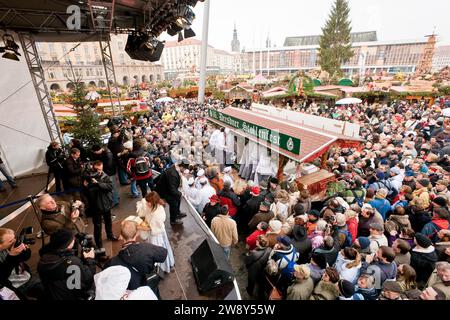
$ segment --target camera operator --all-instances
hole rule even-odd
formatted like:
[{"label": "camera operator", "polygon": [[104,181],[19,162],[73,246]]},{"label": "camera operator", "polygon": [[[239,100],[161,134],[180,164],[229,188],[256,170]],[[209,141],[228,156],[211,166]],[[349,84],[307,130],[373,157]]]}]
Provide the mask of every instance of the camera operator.
[{"label": "camera operator", "polygon": [[136,241],[138,234],[138,225],[133,221],[126,220],[122,222],[121,229],[121,237],[124,241],[122,248],[119,252],[118,255],[105,264],[105,269],[111,266],[120,265],[129,269],[131,273],[131,278],[128,287],[129,290],[134,290],[142,286],[149,285],[159,298],[159,292],[157,283],[148,283],[147,276],[155,272],[155,263],[163,263],[166,259],[167,255],[167,251],[165,248],[148,243],[139,243]]},{"label": "camera operator", "polygon": [[49,300],[78,300],[87,299],[92,289],[94,276],[96,269],[96,264],[94,251],[93,247],[89,252],[83,252],[83,260],[76,256],[73,249],[75,242],[75,237],[71,230],[65,229],[61,229],[54,233],[50,237],[50,242],[39,251],[41,257],[37,269],[44,288],[45,298]]},{"label": "camera operator", "polygon": [[93,163],[93,169],[94,171],[90,176],[84,177],[83,185],[87,190],[89,204],[94,226],[94,236],[96,244],[99,248],[103,247],[101,233],[102,235],[102,216],[104,221],[106,233],[109,240],[114,241],[119,239],[113,235],[112,226],[111,209],[113,206],[113,184],[109,176],[103,172],[103,164],[100,160]]},{"label": "camera operator", "polygon": [[[0,228],[0,287],[4,286],[15,292],[18,297],[25,300],[27,295],[33,296],[32,292],[34,289],[38,289],[40,282],[36,279],[31,277],[31,274],[29,268],[25,263],[31,256],[31,251],[26,243],[18,243],[16,236],[13,230],[5,228]],[[35,292],[35,297],[37,297],[39,293]]]},{"label": "camera operator", "polygon": [[62,191],[61,185],[62,181],[65,158],[65,154],[58,142],[55,141],[50,143],[46,152],[45,156],[46,162],[49,168],[46,187],[48,190],[49,179],[50,181],[50,175],[53,174],[55,179],[56,191],[58,192]]},{"label": "camera operator", "polygon": [[80,215],[84,208],[83,203],[77,200],[71,204],[64,201],[60,201],[56,202],[54,198],[48,194],[44,194],[38,199],[36,203],[42,213],[41,220],[41,227],[46,234],[51,235],[57,231],[64,228],[71,230],[76,234],[81,233],[85,233],[85,225],[80,216]]}]

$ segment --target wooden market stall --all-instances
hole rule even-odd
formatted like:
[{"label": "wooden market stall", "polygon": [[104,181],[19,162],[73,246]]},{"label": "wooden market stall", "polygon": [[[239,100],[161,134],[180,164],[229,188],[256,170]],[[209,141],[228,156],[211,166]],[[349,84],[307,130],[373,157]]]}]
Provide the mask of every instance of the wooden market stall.
[{"label": "wooden market stall", "polygon": [[231,104],[235,102],[242,103],[248,103],[252,101],[253,99],[253,89],[248,88],[238,85],[228,90],[224,90],[225,96],[225,101],[227,104]]},{"label": "wooden market stall", "polygon": [[229,129],[232,133],[255,142],[259,145],[264,146],[279,155],[278,168],[278,174],[279,178],[283,175],[286,164],[291,160],[297,164],[296,180],[299,185],[307,188],[313,196],[322,193],[326,188],[328,183],[335,180],[333,174],[325,170],[317,168],[314,172],[304,172],[302,164],[310,163],[318,158],[323,160],[321,162],[323,166],[327,158],[329,150],[334,147],[359,147],[362,140],[357,137],[351,137],[336,133],[318,129],[304,124],[300,125],[291,121],[257,113],[252,111],[230,107],[220,110],[209,109],[208,120],[218,125]]}]

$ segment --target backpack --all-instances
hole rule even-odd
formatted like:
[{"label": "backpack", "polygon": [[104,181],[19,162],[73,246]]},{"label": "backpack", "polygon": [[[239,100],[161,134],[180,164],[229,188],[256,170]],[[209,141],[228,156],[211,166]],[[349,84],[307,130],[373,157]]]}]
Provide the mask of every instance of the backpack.
[{"label": "backpack", "polygon": [[135,174],[138,176],[143,176],[148,174],[150,170],[149,162],[147,158],[143,156],[141,156],[136,158],[134,168]]},{"label": "backpack", "polygon": [[352,244],[352,235],[350,231],[342,229],[341,229],[337,231],[340,234],[344,234],[346,237],[342,248],[346,248],[351,246]]},{"label": "backpack", "polygon": [[293,247],[291,260],[288,259],[286,255],[283,256],[279,263],[278,267],[280,268],[281,263],[282,259],[286,260],[288,263],[286,267],[281,270],[281,276],[286,277],[284,278],[292,279],[294,275],[294,267],[296,263],[296,253],[297,253],[294,247]]},{"label": "backpack", "polygon": [[364,205],[364,198],[362,197],[358,197],[355,192],[355,190],[351,190],[352,193],[354,197],[354,203],[355,203],[359,204],[357,205],[361,207]]}]

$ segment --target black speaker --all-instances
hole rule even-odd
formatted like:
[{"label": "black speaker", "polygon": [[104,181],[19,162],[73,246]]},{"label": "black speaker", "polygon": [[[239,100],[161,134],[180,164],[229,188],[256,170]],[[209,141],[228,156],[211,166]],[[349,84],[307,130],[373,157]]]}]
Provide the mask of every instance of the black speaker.
[{"label": "black speaker", "polygon": [[196,281],[199,292],[203,293],[222,286],[228,283],[233,282],[234,278],[233,272],[231,266],[228,261],[222,247],[210,239],[206,239],[202,243],[195,251],[191,257],[191,262],[193,269],[194,276]]}]

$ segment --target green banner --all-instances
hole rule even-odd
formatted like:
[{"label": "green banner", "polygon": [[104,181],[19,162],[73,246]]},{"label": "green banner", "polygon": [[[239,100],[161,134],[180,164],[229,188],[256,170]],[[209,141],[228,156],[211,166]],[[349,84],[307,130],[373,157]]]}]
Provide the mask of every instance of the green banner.
[{"label": "green banner", "polygon": [[283,134],[283,133],[259,126],[225,114],[219,111],[213,109],[209,109],[208,113],[210,118],[214,119],[222,123],[237,129],[241,130],[245,133],[251,135],[278,147],[281,149],[288,151],[294,154],[300,154],[301,140],[297,138]]}]

